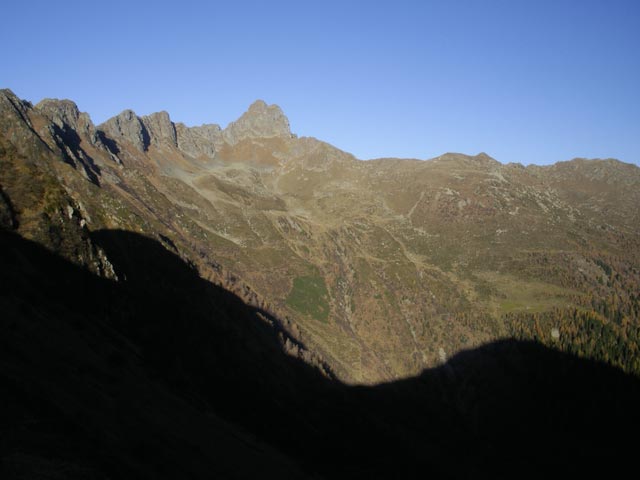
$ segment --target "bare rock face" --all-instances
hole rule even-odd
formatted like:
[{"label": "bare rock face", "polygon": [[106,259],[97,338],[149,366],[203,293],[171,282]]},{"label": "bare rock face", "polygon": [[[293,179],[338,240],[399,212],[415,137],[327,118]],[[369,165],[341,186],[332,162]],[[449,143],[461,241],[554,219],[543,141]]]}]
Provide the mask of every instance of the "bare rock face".
[{"label": "bare rock face", "polygon": [[256,100],[249,108],[239,119],[229,124],[223,131],[223,137],[226,142],[233,145],[246,138],[252,138],[291,137],[291,133],[288,119],[277,105],[267,105],[263,100]]},{"label": "bare rock face", "polygon": [[145,126],[139,117],[131,110],[126,110],[108,120],[99,126],[99,129],[105,132],[110,138],[119,142],[129,142],[137,149],[142,152],[146,150],[150,141],[148,132]]},{"label": "bare rock face", "polygon": [[8,140],[14,144],[19,153],[28,157],[36,156],[39,148],[44,144],[35,132],[29,116],[29,112],[32,107],[29,102],[21,100],[10,89],[0,89],[0,131],[7,136]]},{"label": "bare rock face", "polygon": [[175,125],[178,148],[183,152],[193,157],[197,157],[204,156],[212,158],[215,156],[216,148],[222,141],[222,131],[219,125],[215,124],[207,124],[200,126],[188,127],[180,122]]},{"label": "bare rock face", "polygon": [[174,124],[170,119],[169,114],[165,111],[161,111],[141,118],[141,121],[148,133],[150,143],[159,147],[166,145],[176,147],[177,143],[176,129]]},{"label": "bare rock face", "polygon": [[9,142],[14,145],[17,153],[27,158],[40,158],[43,151],[49,149],[50,145],[37,133],[31,118],[31,116],[34,112],[34,107],[30,102],[21,100],[10,89],[0,89],[0,130],[6,137]]},{"label": "bare rock face", "polygon": [[74,102],[69,100],[49,99],[44,99],[33,107],[39,112],[61,128],[67,125],[76,129],[80,115],[79,109]]},{"label": "bare rock face", "polygon": [[99,147],[103,147],[97,131],[88,114],[81,112],[72,100],[44,99],[32,109],[51,122],[46,128],[56,147],[60,149],[66,162],[84,173],[86,178],[95,184],[99,184],[100,169],[96,165],[94,161],[87,153],[83,141]]},{"label": "bare rock face", "polygon": [[31,122],[28,117],[27,111],[31,106],[31,104],[18,98],[10,89],[0,89],[0,112],[6,120],[13,120],[13,116],[18,115],[23,122],[30,128],[32,128]]},{"label": "bare rock face", "polygon": [[[204,156],[213,158],[222,144],[235,145],[245,139],[282,137],[292,138],[288,120],[278,105],[267,105],[263,100],[258,100],[237,120],[231,123],[223,131],[218,124],[207,124],[190,128],[181,123],[173,124],[167,112],[163,111],[139,118],[132,110],[126,110],[102,124],[98,128],[118,143],[129,142],[140,151],[145,152],[150,145],[160,148],[164,146],[176,147],[188,155],[194,157]],[[80,128],[83,114],[78,113],[75,104],[68,105],[56,105],[56,115],[61,118],[79,118],[76,122]],[[42,105],[42,109],[50,109],[51,105]]]},{"label": "bare rock face", "polygon": [[88,114],[84,112],[80,112],[76,104],[69,100],[45,99],[34,106],[39,113],[47,118],[58,127],[62,130],[73,130],[85,137],[95,144],[97,141],[96,129]]}]

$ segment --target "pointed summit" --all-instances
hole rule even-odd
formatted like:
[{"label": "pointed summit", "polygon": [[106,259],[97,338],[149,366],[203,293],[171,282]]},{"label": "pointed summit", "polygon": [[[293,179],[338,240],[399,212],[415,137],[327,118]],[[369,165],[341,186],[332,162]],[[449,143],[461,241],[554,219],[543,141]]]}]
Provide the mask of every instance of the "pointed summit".
[{"label": "pointed summit", "polygon": [[246,138],[251,138],[292,137],[288,120],[278,105],[268,105],[262,100],[256,100],[249,108],[238,120],[231,122],[223,132],[223,137],[226,142],[233,145]]}]

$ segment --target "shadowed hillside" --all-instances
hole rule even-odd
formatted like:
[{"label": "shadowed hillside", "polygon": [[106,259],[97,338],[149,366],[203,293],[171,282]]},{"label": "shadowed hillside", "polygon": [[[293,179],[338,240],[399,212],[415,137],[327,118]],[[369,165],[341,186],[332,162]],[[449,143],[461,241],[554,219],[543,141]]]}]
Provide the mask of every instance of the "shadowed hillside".
[{"label": "shadowed hillside", "polygon": [[509,337],[532,340],[587,358],[600,360],[633,374],[640,372],[640,168],[617,161],[576,159],[543,167],[500,163],[483,153],[472,155],[446,153],[430,160],[386,159],[362,161],[322,141],[293,135],[285,114],[276,106],[259,101],[224,129],[214,124],[192,127],[172,121],[167,111],[140,117],[128,109],[98,126],[70,100],[46,99],[34,105],[0,89],[0,224],[105,278],[113,278],[109,258],[89,233],[106,230],[132,231],[156,239],[197,268],[200,276],[237,294],[244,301],[281,320],[281,331],[289,336],[288,351],[349,384],[371,385],[412,377],[463,351]]},{"label": "shadowed hillside", "polygon": [[91,241],[105,250],[119,281],[103,279],[12,233],[0,230],[0,379],[4,407],[0,418],[2,478],[212,478],[299,477],[348,478],[431,477],[435,478],[575,476],[597,473],[612,475],[631,465],[636,444],[625,437],[639,424],[640,381],[611,367],[552,350],[531,342],[502,341],[458,354],[443,365],[406,380],[370,387],[351,387],[329,378],[327,374],[286,353],[294,341],[281,329],[279,320],[245,303],[231,293],[202,279],[195,268],[157,241],[130,232],[105,230],[91,234]]}]

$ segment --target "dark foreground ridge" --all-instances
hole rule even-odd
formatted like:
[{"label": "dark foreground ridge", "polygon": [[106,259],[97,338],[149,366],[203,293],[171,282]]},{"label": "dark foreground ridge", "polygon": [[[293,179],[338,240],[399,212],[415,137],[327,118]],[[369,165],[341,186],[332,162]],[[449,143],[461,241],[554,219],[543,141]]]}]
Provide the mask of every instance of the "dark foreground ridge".
[{"label": "dark foreground ridge", "polygon": [[15,234],[0,230],[0,424],[1,478],[271,478],[385,478],[550,477],[619,473],[635,463],[635,430],[639,423],[640,381],[613,368],[554,351],[533,343],[502,341],[456,355],[441,367],[423,372],[422,376],[375,387],[352,387],[330,380],[305,363],[283,353],[279,334],[265,313],[248,306],[232,294],[200,278],[196,270],[154,240],[121,230],[92,233],[92,240],[106,251],[121,281],[104,280]]}]

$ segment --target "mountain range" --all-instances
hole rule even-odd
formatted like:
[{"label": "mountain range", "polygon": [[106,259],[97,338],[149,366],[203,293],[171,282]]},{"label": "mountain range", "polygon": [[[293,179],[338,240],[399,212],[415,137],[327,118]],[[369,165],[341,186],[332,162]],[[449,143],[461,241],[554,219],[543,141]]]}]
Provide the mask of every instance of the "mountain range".
[{"label": "mountain range", "polygon": [[625,465],[630,445],[622,441],[624,426],[637,421],[640,327],[640,168],[617,161],[576,159],[549,166],[502,164],[488,156],[447,153],[430,160],[384,158],[364,161],[315,138],[297,138],[280,108],[258,101],[224,129],[215,124],[188,127],[162,112],[140,117],[129,109],[97,126],[69,100],[44,100],[34,106],[6,90],[0,91],[0,221],[2,236],[2,378],[8,405],[3,425],[14,441],[3,442],[3,463],[14,478],[95,478],[252,477],[263,472],[278,476],[370,477],[395,475],[444,477],[538,475],[552,468],[565,473],[601,468],[604,473]]}]

